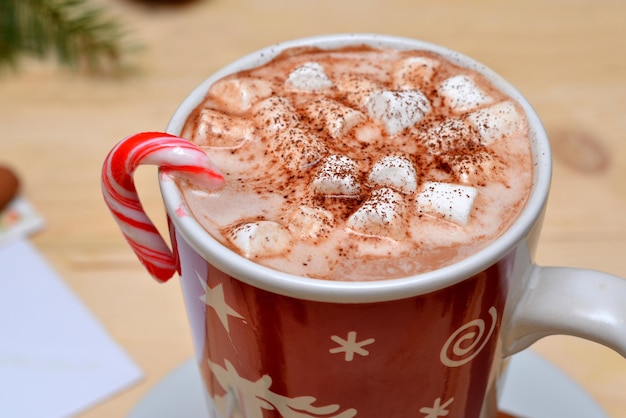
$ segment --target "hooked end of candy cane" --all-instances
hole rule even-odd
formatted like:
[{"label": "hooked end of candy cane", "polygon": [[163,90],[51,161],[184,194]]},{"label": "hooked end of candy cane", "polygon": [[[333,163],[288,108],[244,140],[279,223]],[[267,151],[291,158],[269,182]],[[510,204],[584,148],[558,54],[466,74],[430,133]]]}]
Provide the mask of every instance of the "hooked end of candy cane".
[{"label": "hooked end of candy cane", "polygon": [[163,283],[167,281],[173,277],[174,273],[176,273],[176,268],[173,266],[168,267],[164,267],[156,266],[145,261],[140,258],[140,260],[146,269],[158,283]]},{"label": "hooked end of candy cane", "polygon": [[122,222],[122,224],[119,218],[117,220],[121,230],[128,243],[141,263],[157,282],[164,282],[170,279],[178,269],[178,263],[172,252],[152,223],[148,220],[149,223],[142,226],[138,225],[132,228]]},{"label": "hooked end of candy cane", "polygon": [[225,181],[223,176],[202,150],[187,140],[166,133],[154,132],[144,132],[126,138],[116,145],[106,158],[102,171],[102,185],[104,198],[125,237],[143,265],[157,281],[162,282],[169,280],[177,270],[177,261],[163,239],[143,209],[134,185],[133,174],[138,166],[144,164],[158,165],[164,173],[174,171],[192,177],[195,182],[212,189],[220,188]]},{"label": "hooked end of candy cane", "polygon": [[179,167],[174,168],[170,167],[161,167],[161,171],[162,175],[168,176],[172,173],[176,172],[178,176],[184,176],[198,186],[210,190],[216,190],[225,185],[225,178],[217,168],[211,163],[211,167],[198,167],[194,166],[186,169]]}]

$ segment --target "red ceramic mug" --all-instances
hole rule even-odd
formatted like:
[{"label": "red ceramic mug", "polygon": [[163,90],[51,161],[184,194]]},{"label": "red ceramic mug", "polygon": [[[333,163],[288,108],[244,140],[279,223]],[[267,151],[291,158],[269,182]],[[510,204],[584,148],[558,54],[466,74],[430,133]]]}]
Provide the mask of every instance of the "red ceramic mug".
[{"label": "red ceramic mug", "polygon": [[[103,167],[103,192],[113,214],[141,261],[158,280],[167,280],[177,269],[180,275],[199,366],[205,384],[212,417],[427,417],[494,417],[496,413],[497,383],[507,357],[549,334],[569,334],[595,341],[626,355],[626,281],[607,274],[582,269],[540,267],[532,262],[549,189],[551,170],[549,143],[538,116],[519,92],[499,76],[471,59],[441,47],[411,39],[365,34],[351,34],[314,37],[287,42],[250,54],[215,73],[190,94],[175,113],[167,128],[168,134],[146,133],[126,138],[111,151]],[[417,276],[389,280],[356,282],[320,280],[295,276],[266,268],[242,257],[217,242],[191,217],[179,190],[168,174],[172,169],[185,173],[210,187],[219,186],[223,179],[201,150],[178,136],[188,115],[203,99],[210,85],[227,74],[263,64],[288,47],[303,46],[330,48],[363,43],[378,47],[431,50],[485,75],[495,86],[520,103],[528,117],[535,170],[531,195],[518,220],[497,240],[479,252],[455,264]],[[170,223],[172,253],[142,210],[131,179],[135,167],[143,163],[160,165],[160,187]]]}]

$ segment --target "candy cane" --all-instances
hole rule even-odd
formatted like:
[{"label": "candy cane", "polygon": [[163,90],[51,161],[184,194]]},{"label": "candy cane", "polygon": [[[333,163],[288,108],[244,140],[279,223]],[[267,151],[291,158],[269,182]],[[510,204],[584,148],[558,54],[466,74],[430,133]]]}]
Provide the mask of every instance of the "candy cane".
[{"label": "candy cane", "polygon": [[202,150],[189,141],[169,134],[157,132],[145,132],[128,137],[117,144],[109,153],[102,167],[102,190],[105,201],[126,239],[142,263],[156,280],[165,281],[172,277],[176,269],[176,261],[170,249],[146,214],[140,202],[133,180],[133,174],[138,166],[144,164],[158,165],[162,171],[179,171],[193,177],[195,182],[200,182],[208,188],[214,189],[224,184],[223,176]]}]

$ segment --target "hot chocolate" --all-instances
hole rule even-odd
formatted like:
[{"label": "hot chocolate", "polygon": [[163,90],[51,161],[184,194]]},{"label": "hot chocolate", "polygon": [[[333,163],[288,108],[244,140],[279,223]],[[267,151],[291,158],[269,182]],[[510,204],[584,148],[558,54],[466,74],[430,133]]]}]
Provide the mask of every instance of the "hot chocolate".
[{"label": "hot chocolate", "polygon": [[501,235],[516,218],[528,198],[533,177],[527,121],[519,105],[492,86],[484,77],[428,51],[400,51],[359,46],[332,50],[301,48],[287,50],[265,65],[225,77],[212,85],[203,101],[188,118],[181,135],[202,147],[226,177],[226,187],[210,192],[181,177],[176,180],[193,215],[216,239],[245,257],[266,266],[302,276],[336,280],[372,280],[403,277],[443,267],[475,253]]}]

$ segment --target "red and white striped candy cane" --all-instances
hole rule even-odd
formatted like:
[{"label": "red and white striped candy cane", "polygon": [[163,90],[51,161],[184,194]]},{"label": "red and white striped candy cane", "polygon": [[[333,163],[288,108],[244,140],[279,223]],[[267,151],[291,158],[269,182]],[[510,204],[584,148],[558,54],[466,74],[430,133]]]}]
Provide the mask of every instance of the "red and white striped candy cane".
[{"label": "red and white striped candy cane", "polygon": [[165,171],[177,171],[187,173],[210,188],[216,188],[224,184],[224,179],[222,175],[204,152],[194,144],[184,139],[166,133],[156,132],[145,132],[128,137],[117,144],[109,153],[102,167],[102,190],[105,201],[126,239],[142,263],[156,280],[165,281],[172,277],[176,269],[176,261],[170,249],[142,207],[133,180],[133,175],[138,166],[143,164],[156,165]]}]

